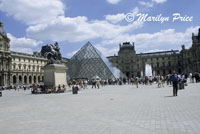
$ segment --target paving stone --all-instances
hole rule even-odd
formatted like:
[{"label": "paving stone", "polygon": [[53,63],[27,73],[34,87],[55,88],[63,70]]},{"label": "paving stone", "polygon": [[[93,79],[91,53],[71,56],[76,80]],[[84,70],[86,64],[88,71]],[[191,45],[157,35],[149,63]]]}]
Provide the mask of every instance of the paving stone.
[{"label": "paving stone", "polygon": [[200,83],[189,83],[185,90],[180,90],[177,97],[172,97],[172,87],[166,86],[163,88],[157,88],[157,85],[147,86],[140,85],[138,89],[134,86],[130,85],[114,86],[108,86],[104,87],[99,90],[90,88],[85,90],[80,90],[76,96],[69,92],[62,94],[50,94],[32,95],[28,90],[24,92],[23,90],[17,91],[12,90],[8,91],[3,91],[3,97],[0,98],[0,134],[81,134],[141,134],[198,134],[200,131],[200,88],[199,90]]}]

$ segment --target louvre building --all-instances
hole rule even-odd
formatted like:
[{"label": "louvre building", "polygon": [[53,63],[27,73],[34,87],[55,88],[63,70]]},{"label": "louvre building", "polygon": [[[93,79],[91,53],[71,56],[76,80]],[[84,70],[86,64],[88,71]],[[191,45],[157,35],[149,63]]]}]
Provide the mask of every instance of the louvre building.
[{"label": "louvre building", "polygon": [[136,76],[140,77],[143,71],[145,75],[145,65],[147,64],[151,65],[152,69],[152,73],[154,76],[157,75],[165,75],[170,74],[174,71],[175,71],[180,74],[187,74],[191,73],[200,72],[200,28],[198,34],[199,35],[194,35],[194,33],[192,33],[192,46],[188,49],[187,50],[183,44],[182,48],[179,52],[179,50],[174,50],[157,52],[145,53],[141,53],[137,54],[135,50],[135,46],[133,42],[132,44],[129,42],[124,42],[123,44],[119,44],[119,48],[118,55],[111,56],[107,57],[109,61],[113,63],[113,65],[120,69],[127,77],[132,77]]},{"label": "louvre building", "polygon": [[[196,35],[192,33],[192,46],[187,50],[183,44],[181,50],[174,50],[158,52],[146,53],[136,53],[134,43],[126,42],[119,45],[118,55],[110,56],[106,58],[89,42],[80,49],[70,60],[66,58],[62,58],[62,62],[66,65],[68,69],[67,74],[67,79],[91,79],[95,77],[98,77],[102,79],[111,79],[121,77],[126,77],[142,76],[141,72],[145,72],[145,65],[147,64],[151,66],[153,75],[164,75],[171,74],[174,70],[180,74],[184,73],[185,74],[192,73],[200,71],[200,28],[198,34]],[[25,84],[29,84],[38,83],[43,81],[43,67],[47,64],[48,60],[46,58],[42,57],[40,53],[36,52],[32,54],[28,54],[24,53],[14,52],[10,50],[10,40],[7,35],[3,28],[3,25],[0,21],[0,86],[10,85]]]},{"label": "louvre building", "polygon": [[[39,83],[43,81],[43,76],[44,70],[43,72],[43,67],[47,64],[48,60],[40,55],[40,53],[36,52],[32,53],[34,54],[30,54],[15,52],[10,50],[10,39],[8,38],[6,33],[3,28],[3,25],[0,21],[0,86],[13,85],[31,84],[35,83]],[[68,60],[69,59],[64,58],[63,57],[63,61],[66,65]]]}]

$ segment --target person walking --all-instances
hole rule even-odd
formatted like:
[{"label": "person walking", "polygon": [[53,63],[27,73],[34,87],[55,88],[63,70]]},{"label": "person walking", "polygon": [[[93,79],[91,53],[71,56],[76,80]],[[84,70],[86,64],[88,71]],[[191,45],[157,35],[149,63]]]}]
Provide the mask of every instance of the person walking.
[{"label": "person walking", "polygon": [[161,86],[161,76],[159,74],[157,77],[158,88],[162,87]]},{"label": "person walking", "polygon": [[87,87],[88,81],[86,80],[84,80],[84,89],[88,88]]},{"label": "person walking", "polygon": [[163,76],[160,76],[161,84],[162,87],[164,87],[165,80]]},{"label": "person walking", "polygon": [[97,79],[96,84],[99,90],[100,86],[100,81],[101,80]]},{"label": "person walking", "polygon": [[92,79],[92,88],[95,87],[96,89],[96,80],[94,79]]},{"label": "person walking", "polygon": [[80,88],[83,89],[84,87],[84,81],[82,79],[80,82]]},{"label": "person walking", "polygon": [[170,78],[172,78],[173,86],[173,96],[177,96],[178,90],[178,76],[174,70],[172,77]]},{"label": "person walking", "polygon": [[135,76],[135,82],[137,89],[138,87],[139,81],[137,76],[136,78]]}]

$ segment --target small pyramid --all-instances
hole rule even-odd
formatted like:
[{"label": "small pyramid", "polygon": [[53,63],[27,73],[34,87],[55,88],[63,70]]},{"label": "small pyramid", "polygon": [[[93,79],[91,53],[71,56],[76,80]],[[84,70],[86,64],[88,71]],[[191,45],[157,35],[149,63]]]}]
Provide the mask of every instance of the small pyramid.
[{"label": "small pyramid", "polygon": [[77,79],[88,79],[90,80],[97,76],[101,79],[112,79],[120,77],[120,71],[116,68],[112,66],[108,59],[103,56],[90,42],[87,42],[70,60],[68,64],[68,80]]}]

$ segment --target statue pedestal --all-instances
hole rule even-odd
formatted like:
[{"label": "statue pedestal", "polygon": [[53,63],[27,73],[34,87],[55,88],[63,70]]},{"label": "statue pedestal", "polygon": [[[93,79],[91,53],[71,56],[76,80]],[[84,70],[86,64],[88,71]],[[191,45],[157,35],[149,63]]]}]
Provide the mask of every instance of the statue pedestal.
[{"label": "statue pedestal", "polygon": [[45,66],[44,67],[44,85],[47,86],[54,86],[58,87],[59,84],[61,86],[64,85],[66,86],[67,85],[66,78],[66,66],[62,64],[49,64]]}]

